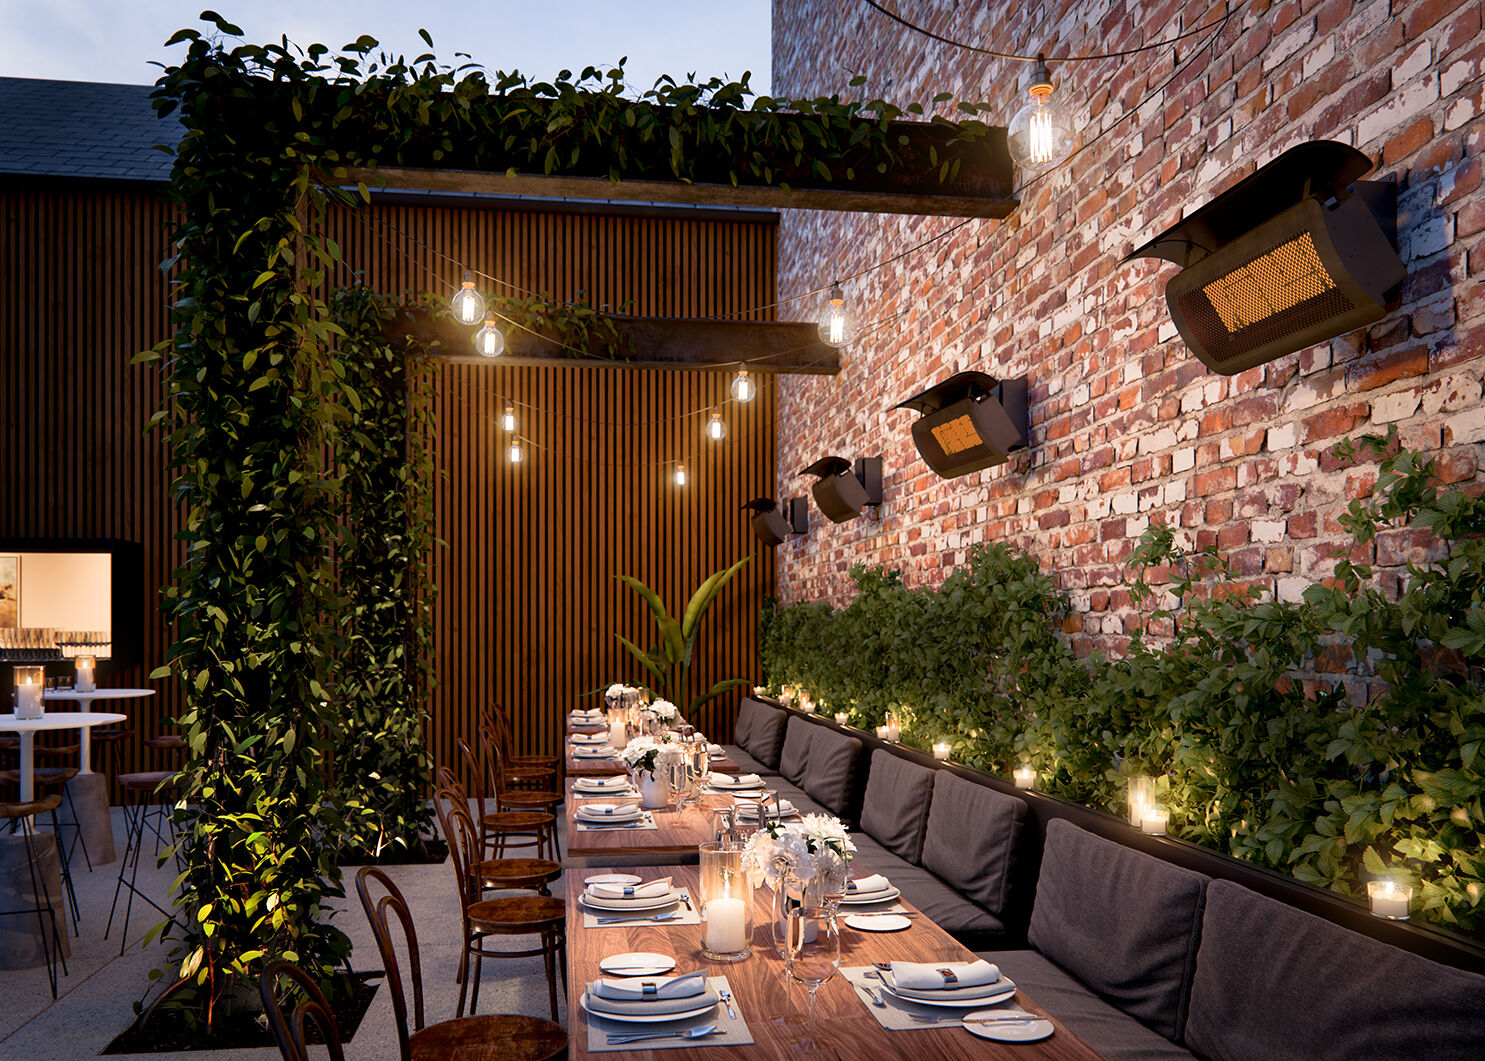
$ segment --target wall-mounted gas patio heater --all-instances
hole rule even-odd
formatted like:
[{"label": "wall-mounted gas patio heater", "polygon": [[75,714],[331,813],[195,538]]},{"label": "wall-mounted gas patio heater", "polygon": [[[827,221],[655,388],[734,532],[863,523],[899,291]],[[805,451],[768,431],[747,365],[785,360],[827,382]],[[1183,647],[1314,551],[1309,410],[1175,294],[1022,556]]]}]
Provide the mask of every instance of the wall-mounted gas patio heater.
[{"label": "wall-mounted gas patio heater", "polygon": [[816,461],[802,471],[800,475],[814,475],[819,477],[812,490],[815,501],[827,518],[837,523],[847,522],[859,515],[865,506],[882,504],[882,457],[858,458],[854,464],[839,456],[829,456]]},{"label": "wall-mounted gas patio heater", "polygon": [[1396,300],[1406,269],[1396,250],[1396,185],[1391,181],[1359,181],[1372,165],[1366,155],[1343,143],[1315,140],[1290,149],[1125,258],[1160,257],[1183,267],[1165,288],[1172,320],[1194,354],[1210,369],[1228,376],[1381,319]]},{"label": "wall-mounted gas patio heater", "polygon": [[791,535],[803,535],[808,533],[808,512],[806,500],[802,497],[791,498],[780,507],[772,498],[760,497],[745,503],[741,508],[753,510],[751,527],[756,537],[768,546],[779,546]]},{"label": "wall-mounted gas patio heater", "polygon": [[967,370],[899,403],[895,408],[909,408],[921,414],[912,426],[913,441],[920,455],[935,472],[945,478],[953,478],[1006,462],[1011,452],[1027,446],[1027,386],[1025,377],[1001,381],[981,372]]}]

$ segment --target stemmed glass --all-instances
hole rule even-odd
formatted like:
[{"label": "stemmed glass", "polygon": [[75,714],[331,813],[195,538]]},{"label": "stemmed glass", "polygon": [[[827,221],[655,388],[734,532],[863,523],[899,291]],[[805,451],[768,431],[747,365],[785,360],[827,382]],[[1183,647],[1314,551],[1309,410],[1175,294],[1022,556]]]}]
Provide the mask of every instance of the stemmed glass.
[{"label": "stemmed glass", "polygon": [[840,966],[840,941],[835,908],[828,904],[823,906],[801,905],[788,911],[786,930],[786,966],[790,978],[805,985],[808,991],[804,1036],[790,1043],[808,1053],[821,1052],[834,1048],[834,1042],[819,1035],[816,1024],[815,999],[819,986],[833,978]]}]

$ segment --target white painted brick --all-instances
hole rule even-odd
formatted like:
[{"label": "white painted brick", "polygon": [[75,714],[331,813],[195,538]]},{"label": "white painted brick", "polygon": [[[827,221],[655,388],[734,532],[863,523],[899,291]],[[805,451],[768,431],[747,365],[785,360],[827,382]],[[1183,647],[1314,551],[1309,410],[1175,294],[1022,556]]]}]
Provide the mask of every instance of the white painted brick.
[{"label": "white painted brick", "polygon": [[1172,456],[1172,472],[1177,473],[1191,471],[1195,464],[1195,448],[1185,448],[1176,451]]},{"label": "white painted brick", "polygon": [[1407,418],[1415,413],[1421,403],[1421,392],[1419,388],[1412,388],[1405,391],[1387,395],[1374,399],[1372,403],[1371,421],[1378,424],[1390,423]]},{"label": "white painted brick", "polygon": [[1423,113],[1439,96],[1438,76],[1432,75],[1416,79],[1393,93],[1380,107],[1361,119],[1356,126],[1358,143],[1363,145],[1381,147],[1388,135],[1411,119]]},{"label": "white painted brick", "polygon": [[1114,515],[1128,515],[1136,512],[1138,508],[1137,497],[1133,492],[1114,495],[1111,501],[1111,508]]},{"label": "white painted brick", "polygon": [[1148,529],[1149,523],[1149,517],[1138,517],[1126,520],[1126,529],[1125,533],[1127,539],[1136,539],[1143,534]]},{"label": "white painted brick", "polygon": [[1312,583],[1309,578],[1293,576],[1286,576],[1277,580],[1276,587],[1277,596],[1280,600],[1293,603],[1298,603],[1302,601],[1304,592]]},{"label": "white painted brick", "polygon": [[1302,22],[1296,23],[1269,44],[1263,55],[1262,68],[1265,73],[1271,72],[1300,51],[1314,36],[1316,25],[1313,17]]},{"label": "white painted brick", "polygon": [[1480,108],[1473,98],[1467,97],[1458,101],[1446,110],[1443,123],[1443,131],[1453,131],[1460,128],[1475,119],[1480,113]]},{"label": "white painted brick", "polygon": [[1432,43],[1426,38],[1417,42],[1415,46],[1396,61],[1392,71],[1392,82],[1394,86],[1401,86],[1417,75],[1427,71],[1432,63]]},{"label": "white painted brick", "polygon": [[1405,261],[1414,261],[1429,257],[1446,249],[1452,240],[1453,226],[1453,215],[1435,213],[1426,216],[1399,237],[1403,256]]},{"label": "white painted brick", "polygon": [[1456,412],[1480,400],[1482,393],[1482,381],[1476,374],[1458,373],[1434,380],[1424,390],[1422,396],[1422,407],[1425,414],[1432,415],[1442,412]]},{"label": "white painted brick", "polygon": [[1187,498],[1187,482],[1183,480],[1168,480],[1163,487],[1163,504],[1183,503]]},{"label": "white painted brick", "polygon": [[1455,445],[1485,441],[1485,406],[1478,406],[1449,417],[1444,421],[1445,436],[1449,443]]},{"label": "white painted brick", "polygon": [[1475,79],[1479,73],[1479,60],[1460,60],[1445,68],[1440,77],[1440,91],[1442,96],[1448,96]]},{"label": "white painted brick", "polygon": [[1139,442],[1139,454],[1146,454],[1156,452],[1173,447],[1177,443],[1174,428],[1167,427],[1140,437]]},{"label": "white painted brick", "polygon": [[1070,504],[1077,500],[1078,488],[1078,483],[1063,484],[1059,489],[1058,498],[1058,503],[1064,505]]},{"label": "white painted brick", "polygon": [[1334,36],[1329,36],[1302,60],[1302,76],[1307,80],[1312,78],[1326,67],[1334,60],[1336,52]]},{"label": "white painted brick", "polygon": [[1089,520],[1101,520],[1108,517],[1110,510],[1110,500],[1106,497],[1097,497],[1089,501],[1087,513]]},{"label": "white painted brick", "polygon": [[1277,543],[1283,540],[1285,536],[1287,521],[1277,520],[1255,519],[1250,524],[1250,536],[1253,541],[1269,544]]},{"label": "white painted brick", "polygon": [[1298,425],[1291,423],[1267,429],[1266,448],[1271,451],[1292,449],[1298,443]]}]

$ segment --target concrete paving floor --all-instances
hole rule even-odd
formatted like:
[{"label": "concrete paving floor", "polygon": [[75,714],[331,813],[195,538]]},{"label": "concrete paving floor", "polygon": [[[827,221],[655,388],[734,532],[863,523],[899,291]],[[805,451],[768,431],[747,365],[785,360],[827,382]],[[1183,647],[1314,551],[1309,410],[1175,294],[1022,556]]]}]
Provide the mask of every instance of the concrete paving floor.
[{"label": "concrete paving floor", "polygon": [[[136,900],[126,949],[121,957],[118,918],[108,940],[103,940],[120,862],[87,870],[78,854],[73,875],[81,914],[79,934],[72,939],[67,975],[59,977],[58,1000],[52,1001],[45,969],[0,970],[0,1061],[71,1061],[96,1055],[134,1020],[133,1003],[146,997],[151,969],[166,968],[168,949],[155,941],[143,948],[140,941],[161,916]],[[428,1023],[453,1017],[459,993],[454,978],[460,952],[460,922],[454,876],[448,862],[439,865],[394,867],[387,870],[409,901],[419,935]],[[480,1013],[518,1013],[550,1018],[545,977],[540,957],[485,961],[480,993]],[[348,1061],[393,1061],[398,1055],[390,992],[382,986],[346,1050]],[[352,965],[359,970],[380,969],[376,947],[354,891],[354,869],[346,871],[347,900],[338,901],[335,922],[354,942]],[[280,1056],[275,1048],[245,1048],[198,1052],[114,1055],[123,1058],[210,1058],[214,1061],[272,1061]],[[168,909],[165,895],[176,874],[173,863],[157,869],[152,858],[140,860],[139,887]],[[113,810],[118,852],[123,852],[124,831],[118,807]],[[559,1022],[566,1024],[565,1004],[559,991]],[[553,895],[562,895],[560,881],[552,886]]]}]

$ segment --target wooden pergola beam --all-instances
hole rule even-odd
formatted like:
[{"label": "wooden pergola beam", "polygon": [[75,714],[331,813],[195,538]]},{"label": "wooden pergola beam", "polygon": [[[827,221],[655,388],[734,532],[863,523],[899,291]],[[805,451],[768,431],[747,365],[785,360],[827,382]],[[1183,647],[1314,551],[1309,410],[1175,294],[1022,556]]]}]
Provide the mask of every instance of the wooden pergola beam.
[{"label": "wooden pergola beam", "polygon": [[523,366],[570,366],[683,370],[721,370],[746,365],[749,371],[760,374],[839,374],[840,351],[820,342],[816,323],[711,320],[603,315],[617,330],[631,350],[624,359],[600,354],[585,357],[565,349],[558,343],[520,327],[505,326],[505,352],[493,359],[476,354],[472,345],[476,329],[415,308],[387,327],[387,339],[397,345],[411,339],[427,346],[438,360],[454,363]]}]

